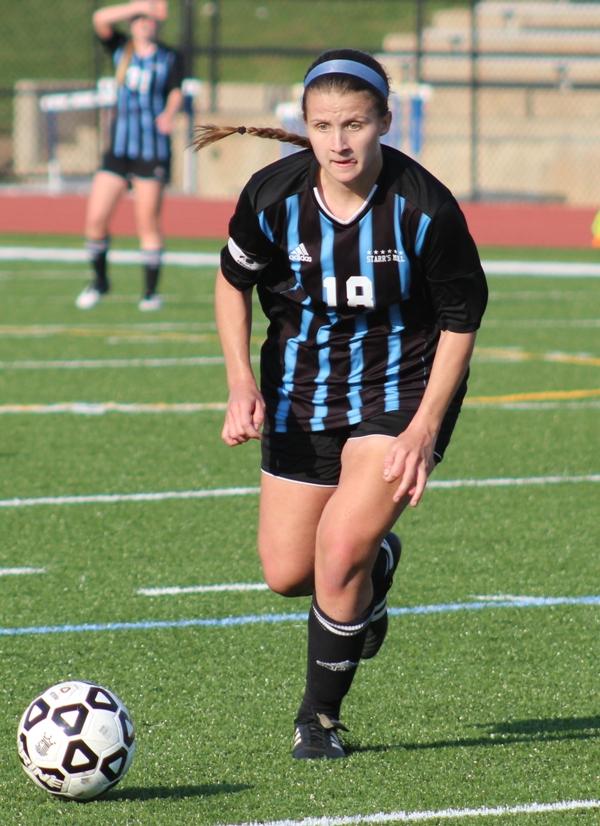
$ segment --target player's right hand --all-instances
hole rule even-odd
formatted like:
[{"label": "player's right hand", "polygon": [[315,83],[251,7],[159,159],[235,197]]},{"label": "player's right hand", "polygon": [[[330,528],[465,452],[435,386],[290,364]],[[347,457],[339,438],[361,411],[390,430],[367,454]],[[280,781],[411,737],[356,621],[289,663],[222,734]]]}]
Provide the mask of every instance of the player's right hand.
[{"label": "player's right hand", "polygon": [[231,388],[224,424],[222,430],[222,440],[229,446],[236,446],[244,443],[251,439],[261,439],[261,429],[264,421],[265,403],[256,385],[252,386],[245,385],[241,387]]}]

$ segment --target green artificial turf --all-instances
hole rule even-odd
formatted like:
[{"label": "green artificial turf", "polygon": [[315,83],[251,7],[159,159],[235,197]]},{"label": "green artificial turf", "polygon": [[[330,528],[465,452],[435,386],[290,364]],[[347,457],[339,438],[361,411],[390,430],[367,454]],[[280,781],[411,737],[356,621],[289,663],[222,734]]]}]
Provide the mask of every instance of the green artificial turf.
[{"label": "green artificial turf", "polygon": [[[490,277],[490,302],[473,361],[469,397],[447,455],[421,505],[398,522],[406,550],[389,600],[393,613],[388,641],[378,658],[361,666],[344,710],[349,758],[331,763],[298,763],[290,758],[292,722],[303,687],[307,599],[287,600],[263,590],[144,596],[140,588],[262,582],[255,547],[259,453],[255,443],[230,450],[220,442],[222,411],[175,412],[167,405],[226,401],[223,364],[185,364],[185,359],[220,355],[212,314],[212,269],[165,267],[165,309],[158,315],[141,315],[136,308],[140,276],[137,266],[113,267],[114,294],[93,312],[81,313],[72,304],[87,275],[83,265],[3,261],[0,265],[0,568],[39,567],[46,573],[0,577],[0,706],[0,821],[3,826],[229,824],[322,818],[325,826],[392,812],[438,812],[598,799],[598,680],[600,626],[597,550],[597,440],[599,347],[597,278]],[[70,678],[98,681],[118,692],[133,714],[138,751],[127,777],[101,800],[83,805],[53,799],[29,782],[16,759],[16,727],[25,706],[48,685]],[[478,816],[477,822],[523,826],[592,826],[600,821],[598,809]],[[160,413],[35,413],[31,407],[73,402],[164,405]],[[77,502],[76,496],[163,493],[163,500]],[[248,492],[202,498],[168,498],[177,493],[244,487]],[[111,360],[113,366],[67,367],[74,360]],[[424,820],[433,824],[474,822],[465,815]],[[492,256],[526,260],[536,253],[515,250]],[[257,355],[264,324],[258,316],[252,351]],[[163,366],[146,366],[146,359],[181,359]],[[39,504],[39,497],[56,497],[54,504]],[[29,241],[4,237],[4,245]],[[551,603],[564,596],[573,604]]]}]

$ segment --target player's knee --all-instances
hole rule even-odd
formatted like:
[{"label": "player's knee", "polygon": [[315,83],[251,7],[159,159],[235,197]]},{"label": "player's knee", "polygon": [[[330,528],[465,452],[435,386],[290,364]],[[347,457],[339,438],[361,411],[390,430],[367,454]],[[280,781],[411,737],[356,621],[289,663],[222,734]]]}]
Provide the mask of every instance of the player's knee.
[{"label": "player's knee", "polygon": [[103,238],[107,235],[108,229],[108,223],[104,216],[94,214],[87,216],[85,224],[85,237],[91,239],[98,239]]},{"label": "player's knee", "polygon": [[283,597],[290,597],[310,596],[313,591],[313,587],[306,580],[298,581],[287,578],[282,578],[279,577],[266,580],[268,586],[271,591]]},{"label": "player's knee", "polygon": [[140,246],[145,249],[157,249],[162,247],[163,240],[160,231],[155,227],[150,226],[138,227],[138,235],[140,242]]},{"label": "player's knee", "polygon": [[271,568],[265,568],[263,565],[264,578],[266,583],[270,590],[279,595],[286,597],[291,597],[306,596],[312,594],[313,588],[312,581],[312,577],[303,577],[294,572]]},{"label": "player's knee", "polygon": [[264,554],[264,548],[261,557],[264,580],[271,591],[285,597],[293,597],[311,595],[313,590],[313,572],[305,570],[303,566],[291,566],[277,559],[276,555]]},{"label": "player's knee", "polygon": [[358,536],[334,530],[325,530],[319,532],[317,543],[317,565],[319,572],[319,582],[330,594],[341,593],[351,584],[362,578],[367,579],[370,575],[370,547],[368,542],[363,540]]}]

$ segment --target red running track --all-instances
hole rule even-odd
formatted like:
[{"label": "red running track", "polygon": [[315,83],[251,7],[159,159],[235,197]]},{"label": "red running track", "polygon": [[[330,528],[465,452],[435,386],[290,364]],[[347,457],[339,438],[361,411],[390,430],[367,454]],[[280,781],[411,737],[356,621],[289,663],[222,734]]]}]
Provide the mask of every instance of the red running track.
[{"label": "red running track", "polygon": [[[462,203],[462,207],[477,245],[565,248],[587,248],[600,245],[600,238],[593,238],[592,225],[596,212],[595,208],[513,203],[494,204],[488,203]],[[86,199],[84,195],[60,194],[55,195],[23,193],[10,189],[0,194],[0,233],[56,233],[82,236]],[[163,227],[167,237],[224,239],[227,234],[228,221],[234,206],[233,202],[220,200],[203,200],[190,196],[166,195],[163,211]],[[136,235],[132,199],[128,196],[119,203],[112,225],[113,235]]]}]

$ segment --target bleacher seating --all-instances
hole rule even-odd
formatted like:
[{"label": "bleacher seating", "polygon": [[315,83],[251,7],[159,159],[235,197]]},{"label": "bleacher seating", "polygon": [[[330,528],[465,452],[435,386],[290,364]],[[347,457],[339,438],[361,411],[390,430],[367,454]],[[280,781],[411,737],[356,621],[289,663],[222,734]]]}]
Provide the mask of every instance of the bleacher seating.
[{"label": "bleacher seating", "polygon": [[535,192],[542,198],[596,204],[598,196],[598,176],[589,173],[596,168],[600,144],[600,2],[570,2],[566,0],[483,0],[476,5],[476,62],[472,62],[472,21],[469,7],[447,8],[434,13],[419,42],[415,33],[391,33],[384,39],[381,57],[395,86],[418,81],[432,85],[433,93],[427,105],[423,161],[461,193],[465,186],[464,170],[474,163],[471,154],[474,98],[470,89],[474,76],[477,80],[477,156],[478,182],[493,197],[525,196]]}]

